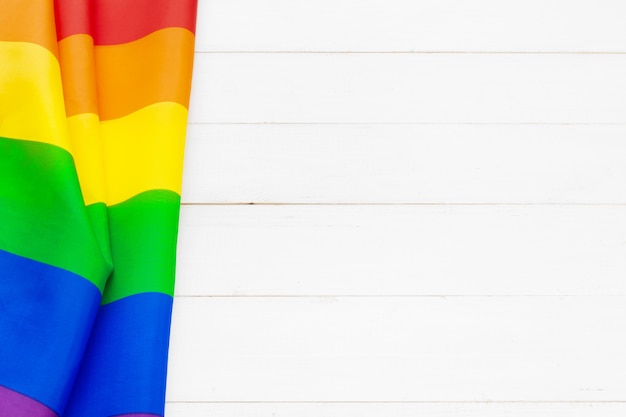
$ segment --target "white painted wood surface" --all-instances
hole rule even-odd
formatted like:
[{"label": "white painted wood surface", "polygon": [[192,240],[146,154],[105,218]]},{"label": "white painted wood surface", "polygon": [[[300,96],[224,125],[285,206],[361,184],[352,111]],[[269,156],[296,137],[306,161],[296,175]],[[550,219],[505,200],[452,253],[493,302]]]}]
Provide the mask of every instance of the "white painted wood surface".
[{"label": "white painted wood surface", "polygon": [[357,2],[352,0],[200,0],[198,38],[198,50],[205,51],[537,51],[599,51],[626,52],[626,29],[623,22],[626,6],[622,0],[363,0]]},{"label": "white painted wood surface", "polygon": [[190,124],[185,168],[183,201],[190,203],[290,202],[295,203],[463,203],[589,204],[626,204],[626,125],[318,125],[216,125]]},{"label": "white painted wood surface", "polygon": [[417,404],[413,403],[387,404],[366,403],[332,404],[317,403],[295,404],[265,404],[253,403],[219,404],[167,404],[166,413],[169,417],[286,417],[303,416],[330,417],[405,417],[426,416],[449,417],[578,417],[621,416],[626,412],[626,404],[604,403],[501,403],[487,402],[488,403],[427,403]]},{"label": "white painted wood surface", "polygon": [[190,114],[191,123],[495,123],[626,123],[626,54],[570,54],[394,54],[279,54],[201,54],[196,55]]},{"label": "white painted wood surface", "polygon": [[178,298],[174,313],[169,395],[171,401],[337,401],[621,401],[626,388],[626,339],[623,334],[626,300],[624,296],[540,297],[466,297],[290,298],[268,297],[244,298]]},{"label": "white painted wood surface", "polygon": [[626,307],[626,34],[626,3],[619,0],[199,0],[198,37],[185,172],[167,407],[167,417],[256,417],[533,416],[614,417],[626,413],[626,338],[623,325]]},{"label": "white painted wood surface", "polygon": [[227,206],[185,206],[182,211],[177,292],[180,296],[325,295],[626,295],[626,207],[622,206],[362,206]]}]

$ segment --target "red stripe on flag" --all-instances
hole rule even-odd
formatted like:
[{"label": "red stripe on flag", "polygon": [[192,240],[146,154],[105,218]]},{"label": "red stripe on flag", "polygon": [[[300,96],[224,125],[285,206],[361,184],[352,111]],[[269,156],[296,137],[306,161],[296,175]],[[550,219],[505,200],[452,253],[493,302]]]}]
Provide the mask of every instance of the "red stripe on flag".
[{"label": "red stripe on flag", "polygon": [[125,43],[136,40],[160,29],[171,27],[181,27],[195,33],[197,0],[178,0],[174,3],[170,0],[96,0],[88,3],[83,0],[57,0],[56,4],[57,22],[57,36],[59,40],[75,34],[90,34],[94,39],[95,45],[109,45]]}]

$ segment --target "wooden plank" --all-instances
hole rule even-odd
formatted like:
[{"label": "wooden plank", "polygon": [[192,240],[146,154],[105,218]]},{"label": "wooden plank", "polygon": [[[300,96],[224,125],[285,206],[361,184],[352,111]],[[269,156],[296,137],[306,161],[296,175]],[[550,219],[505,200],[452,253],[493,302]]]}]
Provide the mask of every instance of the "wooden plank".
[{"label": "wooden plank", "polygon": [[197,54],[189,122],[197,123],[455,123],[626,123],[626,55],[592,55],[420,54]]},{"label": "wooden plank", "polygon": [[563,126],[521,125],[190,125],[185,168],[183,201],[190,203],[288,202],[293,203],[621,203],[626,203],[626,125],[569,125]]},{"label": "wooden plank", "polygon": [[468,403],[384,404],[261,404],[257,403],[245,404],[171,404],[166,405],[166,416],[171,417],[336,417],[413,417],[417,416],[440,417],[558,417],[612,417],[626,414],[626,405],[610,403],[503,403]]},{"label": "wooden plank", "polygon": [[187,206],[182,208],[178,261],[177,295],[394,295],[420,294],[425,295],[618,294],[626,295],[626,257],[624,253],[626,230],[626,206]]},{"label": "wooden plank", "polygon": [[626,356],[626,340],[623,336],[623,318],[626,314],[626,296],[549,297],[521,297],[313,298],[177,298],[175,304],[169,373],[169,400],[174,402],[205,401],[605,401],[626,401]]},{"label": "wooden plank", "polygon": [[351,0],[320,0],[313,2],[306,0],[201,0],[199,4],[197,49],[203,51],[392,51],[403,50],[436,51],[444,50],[483,51],[626,51],[626,33],[622,18],[626,13],[624,3],[619,0],[529,0],[522,2],[511,0],[362,0],[357,3]]}]

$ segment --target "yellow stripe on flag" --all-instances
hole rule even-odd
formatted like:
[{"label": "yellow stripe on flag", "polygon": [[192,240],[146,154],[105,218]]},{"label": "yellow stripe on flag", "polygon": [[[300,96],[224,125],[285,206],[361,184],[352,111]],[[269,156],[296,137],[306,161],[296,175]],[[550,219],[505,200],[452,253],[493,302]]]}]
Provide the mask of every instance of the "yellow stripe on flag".
[{"label": "yellow stripe on flag", "polygon": [[98,116],[92,113],[85,113],[66,118],[67,122],[71,143],[75,158],[75,163],[85,205],[102,202],[106,202],[105,187],[105,183],[102,151],[103,147],[100,132],[100,122]]},{"label": "yellow stripe on flag", "polygon": [[59,64],[56,58],[48,49],[36,44],[25,42],[0,42],[0,136],[42,142],[58,146],[70,152],[66,126],[64,106]]},{"label": "yellow stripe on flag", "polygon": [[181,194],[182,174],[182,165],[184,150],[187,115],[187,108],[178,103],[164,102],[151,105],[121,118],[100,122],[105,152],[105,175],[107,180],[106,201],[109,206],[122,202],[142,192],[157,189],[165,189]]}]

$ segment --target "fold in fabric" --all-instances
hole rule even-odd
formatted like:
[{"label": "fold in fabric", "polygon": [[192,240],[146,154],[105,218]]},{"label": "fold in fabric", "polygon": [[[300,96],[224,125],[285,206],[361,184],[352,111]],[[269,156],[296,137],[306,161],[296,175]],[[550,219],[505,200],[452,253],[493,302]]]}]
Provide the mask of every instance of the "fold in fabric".
[{"label": "fold in fabric", "polygon": [[174,284],[176,246],[182,177],[182,167],[195,39],[196,0],[0,0],[0,417],[57,417],[162,416],[164,411],[168,344]]}]

